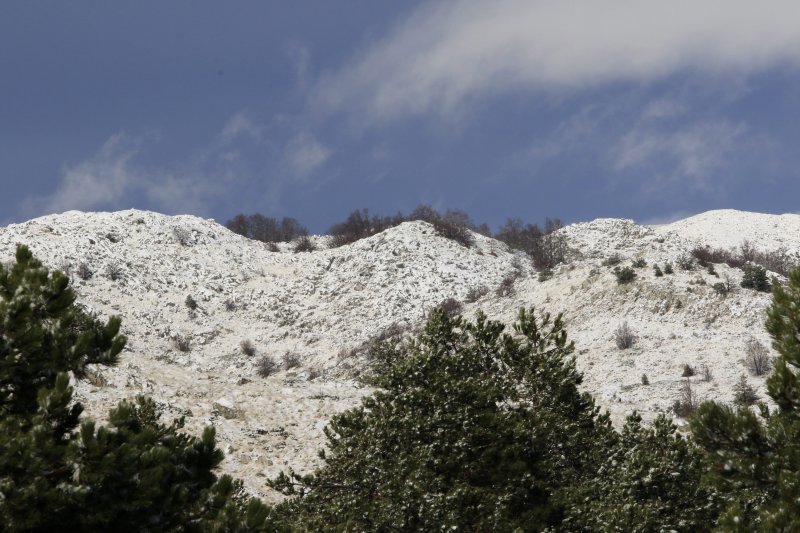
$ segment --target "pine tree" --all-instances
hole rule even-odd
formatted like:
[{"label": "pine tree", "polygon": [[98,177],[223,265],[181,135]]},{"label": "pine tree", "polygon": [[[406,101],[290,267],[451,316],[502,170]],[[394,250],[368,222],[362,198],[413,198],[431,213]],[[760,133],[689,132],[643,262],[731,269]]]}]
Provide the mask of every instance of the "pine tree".
[{"label": "pine tree", "polygon": [[119,334],[120,320],[113,316],[104,326],[77,306],[67,277],[57,271],[51,273],[22,245],[16,251],[16,263],[9,268],[0,266],[0,465],[0,521],[8,531],[137,531],[214,530],[249,531],[267,527],[270,510],[258,501],[238,497],[242,485],[227,476],[217,478],[212,472],[222,459],[222,453],[216,448],[213,428],[207,428],[200,439],[181,432],[182,419],[167,425],[160,423],[154,401],[140,398],[135,405],[124,401],[111,411],[107,427],[96,428],[92,421],[79,419],[83,408],[73,401],[68,371],[80,378],[88,364],[114,365],[127,339]]},{"label": "pine tree", "polygon": [[762,292],[769,292],[771,285],[767,277],[766,271],[763,267],[756,265],[748,265],[744,267],[744,274],[740,287],[753,289]]},{"label": "pine tree", "polygon": [[593,476],[607,446],[615,437],[607,416],[600,416],[591,398],[577,389],[582,377],[577,371],[561,316],[536,318],[533,311],[522,310],[514,327],[515,336],[503,333],[504,326],[479,314],[475,322],[449,316],[439,309],[433,311],[421,336],[409,345],[382,345],[377,356],[384,370],[375,377],[380,390],[364,400],[362,406],[334,417],[327,431],[330,452],[322,454],[326,464],[313,475],[284,474],[270,483],[292,497],[283,509],[300,516],[307,529],[378,530],[433,530],[466,529],[476,531],[534,530],[559,524],[588,476]]},{"label": "pine tree", "polygon": [[633,413],[627,419],[616,444],[609,448],[607,458],[585,489],[586,498],[571,508],[567,523],[570,529],[584,531],[707,531],[713,521],[715,510],[715,495],[713,491],[701,485],[702,453],[693,442],[683,437],[669,418],[662,414],[658,416],[651,427],[646,427],[637,413]]},{"label": "pine tree", "polygon": [[761,419],[749,408],[741,407],[736,410],[716,403],[706,403],[701,406],[691,423],[695,439],[708,453],[708,480],[726,497],[726,509],[720,521],[721,527],[731,531],[795,531],[800,520],[800,401],[800,268],[790,274],[788,286],[784,288],[776,284],[773,288],[773,302],[769,311],[766,327],[772,339],[772,346],[779,354],[772,373],[767,381],[767,391],[778,407],[777,412],[771,414],[765,406],[761,408]]}]

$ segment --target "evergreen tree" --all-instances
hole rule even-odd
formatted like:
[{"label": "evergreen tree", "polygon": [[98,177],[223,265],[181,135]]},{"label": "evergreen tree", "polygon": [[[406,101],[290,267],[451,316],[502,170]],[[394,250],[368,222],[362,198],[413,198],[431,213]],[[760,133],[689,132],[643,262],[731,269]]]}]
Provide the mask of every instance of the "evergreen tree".
[{"label": "evergreen tree", "polygon": [[207,428],[201,439],[181,432],[182,419],[169,425],[159,424],[159,412],[151,400],[139,399],[137,404],[123,402],[111,411],[107,427],[97,428],[91,420],[80,421],[81,405],[73,402],[68,371],[80,378],[88,364],[114,365],[127,339],[119,334],[120,320],[114,316],[104,326],[76,306],[68,278],[59,272],[49,272],[23,245],[17,248],[16,261],[10,268],[0,267],[0,467],[0,522],[7,531],[84,531],[257,530],[269,524],[269,509],[258,501],[238,497],[242,485],[225,476],[218,478],[212,473],[223,457],[215,445],[213,428]]},{"label": "evergreen tree", "polygon": [[766,271],[763,267],[756,265],[748,265],[743,268],[744,272],[741,287],[748,288],[763,292],[768,292],[771,286],[767,276]]},{"label": "evergreen tree", "polygon": [[722,527],[731,531],[796,531],[800,522],[800,417],[800,282],[800,269],[790,273],[788,286],[784,288],[777,284],[773,288],[773,302],[768,314],[766,327],[772,339],[772,346],[779,354],[773,372],[767,381],[767,391],[778,407],[777,412],[771,414],[765,406],[761,408],[761,419],[750,408],[742,407],[737,409],[711,402],[702,404],[691,424],[695,438],[708,452],[709,467],[708,478],[725,496],[726,508],[720,522]]},{"label": "evergreen tree", "polygon": [[433,310],[422,335],[409,345],[383,345],[377,358],[386,365],[376,378],[379,391],[364,400],[362,406],[334,417],[327,430],[330,452],[322,454],[326,464],[313,475],[282,474],[270,484],[293,497],[283,509],[300,517],[309,530],[419,530],[532,531],[559,524],[582,486],[595,472],[615,435],[607,416],[600,416],[591,397],[578,391],[582,376],[577,371],[561,316],[536,318],[533,311],[522,310],[514,327],[516,336],[503,333],[504,326],[479,314],[473,323],[437,310]]},{"label": "evergreen tree", "polygon": [[636,412],[628,417],[617,442],[609,451],[607,458],[591,481],[585,487],[585,498],[578,500],[565,524],[569,529],[584,531],[677,531],[696,532],[709,530],[715,515],[715,493],[701,485],[701,475],[703,471],[702,453],[693,442],[683,437],[669,418],[662,414],[657,417],[652,427],[646,427]]}]

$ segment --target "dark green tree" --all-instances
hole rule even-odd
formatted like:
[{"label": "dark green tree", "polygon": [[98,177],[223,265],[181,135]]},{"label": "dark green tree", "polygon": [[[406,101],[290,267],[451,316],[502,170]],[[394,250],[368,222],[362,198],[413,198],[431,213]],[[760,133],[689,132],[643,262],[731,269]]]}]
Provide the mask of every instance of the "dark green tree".
[{"label": "dark green tree", "polygon": [[282,474],[270,484],[292,497],[282,508],[301,519],[305,528],[376,531],[407,530],[532,531],[559,524],[585,481],[593,476],[615,434],[606,415],[601,417],[590,396],[579,391],[581,376],[577,371],[561,316],[536,318],[533,311],[521,310],[513,335],[504,333],[504,326],[479,314],[474,323],[433,310],[422,335],[410,344],[383,345],[374,357],[382,366],[375,379],[380,390],[364,400],[362,406],[334,417],[327,431],[330,452],[322,454],[326,464],[313,475]]},{"label": "dark green tree", "polygon": [[772,346],[778,353],[773,372],[767,380],[767,392],[777,405],[777,411],[771,414],[765,406],[761,406],[761,418],[749,407],[733,408],[713,402],[702,404],[691,423],[695,439],[708,453],[708,479],[725,497],[725,510],[719,524],[727,531],[796,531],[800,522],[800,376],[800,269],[790,273],[788,286],[784,288],[777,283],[773,288],[773,300],[765,326],[772,339]]},{"label": "dark green tree", "polygon": [[267,528],[270,510],[258,501],[240,497],[241,484],[224,475],[218,479],[212,471],[224,457],[215,445],[213,428],[207,428],[200,439],[181,432],[182,419],[166,425],[159,422],[159,413],[153,401],[140,398],[136,404],[123,402],[111,411],[107,427],[96,428],[92,421],[79,419],[83,408],[72,400],[69,372],[80,379],[88,364],[114,365],[127,339],[119,334],[120,320],[114,316],[104,325],[78,308],[67,277],[56,271],[51,273],[22,245],[16,251],[16,261],[10,268],[0,267],[0,457],[0,522],[7,531],[200,531],[205,530],[246,531]]},{"label": "dark green tree", "polygon": [[697,532],[710,530],[715,517],[715,491],[700,484],[703,471],[703,453],[693,442],[682,436],[669,418],[662,414],[657,417],[652,427],[645,426],[636,412],[628,417],[616,444],[610,448],[606,459],[595,476],[586,486],[585,497],[573,506],[565,525],[574,530],[587,531],[676,531]]},{"label": "dark green tree", "polygon": [[757,291],[766,292],[770,291],[771,285],[767,277],[766,270],[762,267],[758,265],[747,265],[743,267],[744,274],[740,287],[753,289]]}]

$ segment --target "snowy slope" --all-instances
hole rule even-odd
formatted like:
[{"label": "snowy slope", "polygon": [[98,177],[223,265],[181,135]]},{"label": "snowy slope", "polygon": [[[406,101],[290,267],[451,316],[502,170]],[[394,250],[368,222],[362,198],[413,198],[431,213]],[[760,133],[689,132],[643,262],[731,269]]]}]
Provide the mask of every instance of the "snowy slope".
[{"label": "snowy slope", "polygon": [[[732,384],[745,372],[743,344],[751,336],[769,344],[762,324],[770,296],[741,288],[722,298],[710,287],[727,275],[738,284],[742,272],[718,265],[718,278],[701,269],[655,278],[651,265],[675,261],[698,244],[735,248],[745,239],[764,249],[782,248],[800,254],[800,215],[765,215],[732,211],[713,211],[660,227],[640,226],[629,220],[605,219],[568,226],[562,230],[570,247],[570,261],[556,268],[554,278],[541,282],[526,260],[497,242],[476,234],[476,245],[469,249],[436,235],[429,224],[409,222],[339,249],[325,250],[325,237],[315,238],[321,250],[296,254],[286,245],[272,253],[265,244],[244,239],[212,221],[190,216],[173,217],[132,210],[113,213],[65,212],[0,229],[0,260],[11,260],[16,243],[25,243],[49,266],[73,271],[84,262],[95,272],[90,280],[72,279],[81,302],[103,315],[120,314],[130,342],[117,369],[99,369],[90,381],[77,383],[77,391],[93,416],[100,417],[118,400],[146,392],[160,402],[171,415],[184,415],[192,432],[212,422],[227,456],[223,469],[244,480],[251,491],[270,497],[263,480],[288,466],[304,472],[317,463],[316,452],[324,443],[322,429],[331,414],[357,404],[366,390],[342,371],[341,350],[354,347],[394,323],[417,327],[431,308],[449,297],[463,301],[469,291],[485,286],[489,293],[464,309],[468,315],[481,307],[490,317],[510,321],[522,305],[556,312],[565,311],[579,366],[585,373],[585,386],[618,422],[634,408],[649,416],[670,406],[680,392],[682,364],[707,365],[715,376],[711,382],[693,381],[700,399],[730,400]],[[646,260],[635,282],[621,287],[603,260],[616,253],[628,264],[634,259]],[[262,379],[255,373],[255,363],[263,353],[279,359],[288,352],[298,355],[301,365]],[[621,352],[615,345],[612,332],[625,320],[639,337],[633,348]],[[520,276],[512,296],[498,297],[494,291],[504,277],[516,271]],[[177,336],[190,338],[190,352],[179,352],[172,340]],[[258,350],[255,357],[244,355],[239,344],[250,339]],[[187,295],[200,304],[194,313],[185,306]],[[107,276],[109,265],[121,275],[116,281]],[[763,390],[763,378],[749,377],[752,384]],[[641,385],[641,374],[647,374],[650,385]]]}]

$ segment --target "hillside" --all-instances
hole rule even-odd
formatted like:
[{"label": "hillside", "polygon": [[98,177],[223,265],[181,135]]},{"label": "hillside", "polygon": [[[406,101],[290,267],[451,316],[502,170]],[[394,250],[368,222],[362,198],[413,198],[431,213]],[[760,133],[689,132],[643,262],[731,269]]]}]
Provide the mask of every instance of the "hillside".
[{"label": "hillside", "polygon": [[[367,390],[353,378],[364,361],[340,356],[394,324],[413,329],[419,326],[429,310],[449,297],[462,301],[483,288],[486,294],[463,308],[470,315],[480,307],[491,317],[511,322],[520,306],[534,306],[554,312],[565,311],[586,387],[617,422],[634,408],[651,417],[657,410],[667,410],[680,393],[683,364],[710,368],[712,381],[692,380],[699,399],[731,400],[733,383],[744,373],[744,342],[752,336],[768,345],[762,323],[770,295],[738,288],[742,271],[717,264],[717,277],[700,268],[655,278],[651,264],[674,263],[698,244],[734,248],[746,240],[765,250],[782,249],[800,255],[800,215],[765,215],[728,210],[709,212],[667,225],[646,227],[627,220],[603,219],[564,227],[571,260],[555,269],[552,279],[541,281],[524,256],[491,239],[476,234],[476,244],[470,249],[436,235],[426,222],[408,222],[342,248],[325,249],[325,237],[316,237],[320,251],[293,254],[288,245],[274,253],[263,243],[242,238],[210,220],[131,210],[113,213],[65,212],[0,229],[0,260],[11,260],[16,243],[26,243],[45,264],[71,272],[80,301],[101,315],[120,314],[130,341],[118,368],[99,370],[76,387],[90,414],[100,418],[118,399],[144,393],[151,395],[173,416],[184,415],[191,432],[213,422],[226,455],[225,470],[243,479],[252,492],[269,496],[262,481],[288,466],[305,472],[316,464],[318,449],[325,443],[322,430],[331,414],[357,404]],[[620,286],[605,261],[617,253],[625,266],[636,258],[647,261],[634,282]],[[260,356],[270,355],[280,362],[286,353],[300,365],[263,378],[255,371]],[[632,348],[620,351],[614,343],[614,330],[625,320],[638,339]],[[498,296],[494,290],[511,274],[519,276],[510,295]],[[728,275],[737,289],[722,297],[711,287]],[[239,343],[251,340],[257,355],[246,356]],[[749,381],[763,394],[763,378],[750,376]],[[189,351],[179,350],[175,339],[188,339]],[[198,303],[194,311],[186,306],[187,295]],[[94,274],[84,281],[77,273],[79,269]],[[641,374],[647,374],[650,385],[642,385]]]}]

